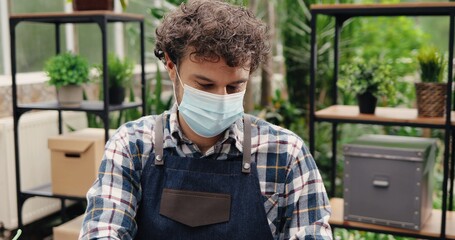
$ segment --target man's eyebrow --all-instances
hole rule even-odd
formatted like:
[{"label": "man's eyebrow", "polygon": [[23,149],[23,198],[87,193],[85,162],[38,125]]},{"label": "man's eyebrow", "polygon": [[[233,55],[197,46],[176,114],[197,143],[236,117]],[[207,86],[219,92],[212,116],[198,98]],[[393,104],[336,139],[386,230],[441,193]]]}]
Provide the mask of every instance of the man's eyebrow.
[{"label": "man's eyebrow", "polygon": [[[194,74],[194,77],[198,78],[197,79],[205,81],[211,83],[215,83],[216,81],[202,75],[196,74]],[[240,79],[234,82],[232,83],[235,84],[239,84],[247,82],[247,79]]]}]

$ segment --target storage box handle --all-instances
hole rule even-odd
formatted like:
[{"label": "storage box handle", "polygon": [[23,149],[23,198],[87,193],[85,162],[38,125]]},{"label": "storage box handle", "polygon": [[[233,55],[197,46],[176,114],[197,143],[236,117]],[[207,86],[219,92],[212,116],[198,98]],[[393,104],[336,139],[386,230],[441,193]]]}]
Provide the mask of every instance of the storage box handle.
[{"label": "storage box handle", "polygon": [[65,153],[65,157],[72,158],[79,158],[82,156],[78,153]]},{"label": "storage box handle", "polygon": [[373,180],[373,186],[376,187],[383,188],[387,188],[389,186],[389,182],[388,178],[384,177],[380,176],[382,177],[375,177]]}]

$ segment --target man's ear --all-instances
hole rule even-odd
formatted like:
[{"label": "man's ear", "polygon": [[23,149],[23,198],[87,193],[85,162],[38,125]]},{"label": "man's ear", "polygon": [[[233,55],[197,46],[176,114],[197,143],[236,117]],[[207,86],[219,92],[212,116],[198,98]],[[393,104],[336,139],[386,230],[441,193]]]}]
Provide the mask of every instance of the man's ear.
[{"label": "man's ear", "polygon": [[165,66],[170,78],[173,82],[175,82],[176,76],[176,72],[177,68],[175,64],[172,61],[167,53],[165,53]]},{"label": "man's ear", "polygon": [[168,53],[164,53],[165,64],[168,69],[170,69],[174,68],[175,64],[172,61]]}]

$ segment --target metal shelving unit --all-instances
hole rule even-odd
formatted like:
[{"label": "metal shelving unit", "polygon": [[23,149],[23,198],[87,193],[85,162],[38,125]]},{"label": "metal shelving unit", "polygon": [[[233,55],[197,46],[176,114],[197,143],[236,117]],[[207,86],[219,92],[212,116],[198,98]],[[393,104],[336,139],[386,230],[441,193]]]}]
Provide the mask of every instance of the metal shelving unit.
[{"label": "metal shelving unit", "polygon": [[[109,11],[83,11],[72,13],[51,13],[23,14],[11,15],[9,21],[10,27],[10,31],[12,74],[12,98],[13,104],[15,159],[16,187],[18,206],[17,211],[19,228],[23,227],[22,214],[22,208],[27,199],[34,197],[43,197],[56,198],[61,200],[62,210],[62,217],[65,218],[65,200],[77,200],[82,201],[86,199],[74,196],[56,195],[51,192],[51,183],[33,189],[23,190],[21,187],[20,170],[19,141],[19,119],[25,113],[32,110],[51,110],[58,111],[58,123],[59,134],[62,134],[62,111],[78,111],[92,113],[97,115],[103,120],[105,132],[105,140],[109,139],[109,113],[113,111],[141,107],[143,115],[146,109],[145,72],[145,54],[144,31],[144,16],[133,14],[120,14]],[[60,44],[60,26],[67,23],[80,24],[97,24],[100,29],[102,37],[102,60],[104,76],[102,84],[104,89],[108,88],[107,64],[108,28],[108,23],[121,22],[125,23],[129,22],[138,23],[140,28],[140,52],[141,74],[141,102],[127,103],[119,105],[108,105],[109,100],[108,91],[103,91],[103,101],[84,101],[80,107],[65,107],[59,106],[57,102],[43,102],[28,104],[24,104],[18,103],[18,95],[16,77],[16,26],[23,22],[27,22],[49,24],[55,25],[56,54],[61,53]]]},{"label": "metal shelving unit", "polygon": [[[315,147],[315,123],[320,122],[328,122],[332,124],[332,157],[331,188],[329,192],[333,209],[333,213],[330,223],[334,228],[340,228],[361,230],[399,235],[419,238],[436,239],[455,239],[455,213],[452,206],[453,198],[454,162],[454,154],[451,155],[450,149],[455,147],[450,144],[455,132],[454,112],[447,111],[446,116],[439,118],[418,118],[416,109],[378,108],[374,115],[359,114],[357,106],[349,106],[337,105],[337,84],[339,65],[339,48],[340,34],[344,21],[354,17],[384,17],[407,16],[447,16],[450,22],[449,37],[449,46],[447,102],[446,109],[452,109],[452,94],[454,43],[455,3],[441,2],[439,3],[411,3],[389,4],[333,4],[327,5],[317,4],[311,6],[312,17],[311,22],[311,67],[310,100],[310,133],[309,139],[310,151],[314,155]],[[407,126],[440,129],[444,130],[444,170],[442,190],[443,197],[441,210],[434,210],[431,218],[421,231],[412,231],[396,228],[347,221],[343,221],[343,199],[334,198],[337,160],[337,127],[339,123],[371,124],[389,126]],[[316,28],[318,15],[325,15],[335,18],[334,61],[334,78],[332,82],[333,94],[333,105],[325,109],[316,110],[315,105],[315,92],[317,53]],[[450,177],[450,191],[448,187]]]}]

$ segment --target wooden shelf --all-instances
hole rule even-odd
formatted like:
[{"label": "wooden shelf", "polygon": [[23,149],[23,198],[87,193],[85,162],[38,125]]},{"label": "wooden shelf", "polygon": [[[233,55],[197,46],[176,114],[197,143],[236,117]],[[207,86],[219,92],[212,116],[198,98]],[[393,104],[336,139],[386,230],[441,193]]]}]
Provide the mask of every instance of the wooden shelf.
[{"label": "wooden shelf", "polygon": [[60,12],[38,13],[12,14],[10,17],[11,20],[21,22],[19,21],[33,22],[56,23],[95,23],[92,19],[101,17],[106,19],[109,22],[127,22],[144,21],[144,15],[125,13],[116,13],[112,11],[77,11],[79,12],[68,13]]},{"label": "wooden shelf", "polygon": [[455,3],[449,2],[429,2],[425,3],[421,2],[422,3],[409,3],[387,4],[311,4],[311,11],[314,13],[348,17],[361,16],[432,16],[449,15],[455,11]]},{"label": "wooden shelf", "polygon": [[[417,109],[399,108],[395,108],[377,107],[375,114],[360,114],[357,106],[338,105],[334,105],[318,111],[315,114],[317,121],[324,121],[339,120],[348,122],[359,123],[390,123],[395,125],[399,124],[404,125],[411,125],[415,124],[420,125],[426,125],[443,128],[445,123],[445,117],[426,118],[417,116]],[[455,115],[452,111],[452,125],[455,125]]]},{"label": "wooden shelf", "polygon": [[[343,220],[344,200],[340,198],[332,198],[330,201],[332,209],[332,214],[329,223],[335,226],[342,226],[346,228],[350,227],[364,229],[368,231],[368,229],[378,231],[383,231],[391,233],[413,234],[430,237],[437,238],[440,236],[441,217],[441,211],[434,209],[429,219],[420,231],[414,231],[403,229],[384,226],[377,225]],[[446,236],[447,239],[455,239],[455,212],[447,211]]]}]

